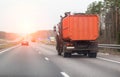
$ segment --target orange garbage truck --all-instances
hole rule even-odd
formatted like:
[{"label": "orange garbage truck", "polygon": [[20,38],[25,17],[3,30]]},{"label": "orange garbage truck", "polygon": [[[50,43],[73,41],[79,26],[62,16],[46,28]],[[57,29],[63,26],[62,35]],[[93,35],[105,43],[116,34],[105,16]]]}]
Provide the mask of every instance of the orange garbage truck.
[{"label": "orange garbage truck", "polygon": [[56,25],[58,26],[54,26],[54,31],[56,35],[56,47],[58,54],[59,55],[63,54],[64,57],[69,57],[73,54],[71,53],[76,53],[81,54],[85,56],[87,56],[91,58],[96,58],[98,51],[98,46],[97,39],[99,36],[99,19],[98,15],[88,14],[75,14],[71,15],[70,13],[65,13],[65,16],[60,18],[62,19],[61,20],[59,24]]}]

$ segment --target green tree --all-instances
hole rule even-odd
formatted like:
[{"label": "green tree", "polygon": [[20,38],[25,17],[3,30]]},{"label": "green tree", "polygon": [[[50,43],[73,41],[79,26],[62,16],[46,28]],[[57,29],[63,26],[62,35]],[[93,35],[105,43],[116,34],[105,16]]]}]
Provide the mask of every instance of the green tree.
[{"label": "green tree", "polygon": [[104,0],[104,1],[106,4],[107,8],[116,7],[120,7],[120,0]]},{"label": "green tree", "polygon": [[104,32],[101,31],[101,26],[103,22],[100,23],[100,33],[104,34],[104,38],[102,38],[106,40],[105,41],[104,43],[116,43],[120,41],[120,36],[119,38],[120,34],[120,0],[104,0],[104,2],[98,1],[100,2],[96,2],[96,1],[91,3],[88,7],[86,13],[89,14],[99,14],[100,18],[100,20],[104,20],[105,26]]},{"label": "green tree", "polygon": [[88,7],[86,13],[89,14],[100,14],[101,12],[102,7],[103,9],[103,2],[99,1],[99,2],[94,1],[96,2],[91,3]]}]

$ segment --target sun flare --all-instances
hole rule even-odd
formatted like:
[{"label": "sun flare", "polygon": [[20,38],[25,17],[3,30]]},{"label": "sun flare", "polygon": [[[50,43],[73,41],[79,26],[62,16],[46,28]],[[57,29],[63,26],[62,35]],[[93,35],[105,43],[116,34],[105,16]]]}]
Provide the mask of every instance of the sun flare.
[{"label": "sun flare", "polygon": [[25,24],[21,25],[21,32],[25,34],[28,34],[33,32],[34,30],[34,26],[33,26],[29,24]]}]

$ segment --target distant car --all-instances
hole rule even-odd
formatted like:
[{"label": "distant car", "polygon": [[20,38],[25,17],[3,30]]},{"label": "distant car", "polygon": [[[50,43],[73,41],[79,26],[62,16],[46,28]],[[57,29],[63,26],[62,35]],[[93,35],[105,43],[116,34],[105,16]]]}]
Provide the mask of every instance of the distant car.
[{"label": "distant car", "polygon": [[36,42],[36,39],[32,39],[31,42]]},{"label": "distant car", "polygon": [[25,45],[28,46],[29,44],[29,42],[27,41],[23,41],[22,40],[21,45]]}]

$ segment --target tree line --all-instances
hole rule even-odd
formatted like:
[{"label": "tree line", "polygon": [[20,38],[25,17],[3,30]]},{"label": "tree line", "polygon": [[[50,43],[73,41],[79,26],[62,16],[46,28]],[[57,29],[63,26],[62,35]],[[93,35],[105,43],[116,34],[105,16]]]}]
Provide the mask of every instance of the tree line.
[{"label": "tree line", "polygon": [[98,43],[104,43],[111,44],[116,43],[120,44],[120,0],[105,0],[103,1],[96,1],[91,3],[88,7],[86,13],[89,14],[98,14],[100,19],[100,37],[98,41],[100,42]]}]

